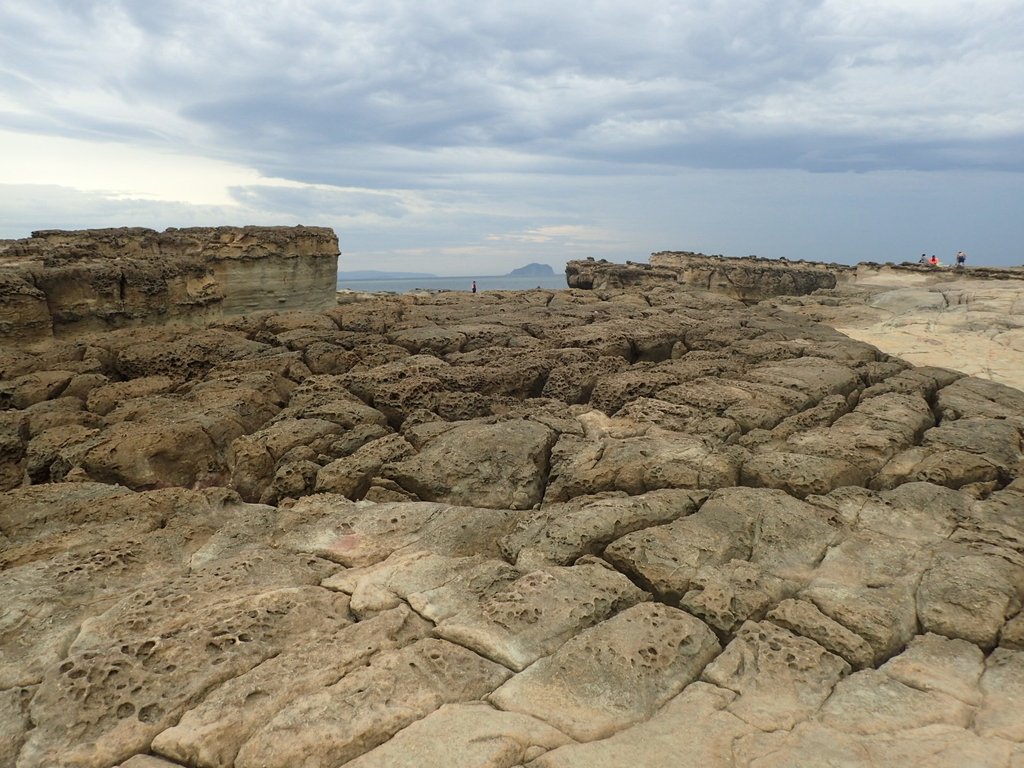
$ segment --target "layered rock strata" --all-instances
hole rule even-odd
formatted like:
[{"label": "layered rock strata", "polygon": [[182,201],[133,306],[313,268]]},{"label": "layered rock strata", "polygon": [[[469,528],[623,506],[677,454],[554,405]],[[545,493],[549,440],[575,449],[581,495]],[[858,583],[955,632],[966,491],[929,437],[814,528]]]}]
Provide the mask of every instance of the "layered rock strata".
[{"label": "layered rock strata", "polygon": [[942,368],[917,368],[800,315],[672,283],[622,290],[460,294],[380,298],[320,311],[260,313],[193,328],[129,328],[0,356],[0,558],[0,763],[18,768],[249,768],[275,766],[757,766],[1017,766],[1024,763],[1024,392]]},{"label": "layered rock strata", "polygon": [[175,321],[194,323],[259,310],[279,310],[295,308],[327,309],[334,303],[338,250],[337,238],[330,229],[311,227],[221,227],[173,229],[161,232],[140,228],[34,232],[31,238],[0,244],[0,342],[8,344],[32,342],[110,328]]},{"label": "layered rock strata", "polygon": [[568,285],[572,288],[603,290],[613,288],[647,288],[668,282],[687,287],[707,290],[749,303],[776,296],[809,294],[817,290],[834,288],[838,281],[852,276],[853,270],[849,266],[800,261],[784,262],[753,257],[731,258],[687,252],[659,252],[651,254],[648,264],[628,262],[624,265],[590,259],[569,262],[566,267]]}]

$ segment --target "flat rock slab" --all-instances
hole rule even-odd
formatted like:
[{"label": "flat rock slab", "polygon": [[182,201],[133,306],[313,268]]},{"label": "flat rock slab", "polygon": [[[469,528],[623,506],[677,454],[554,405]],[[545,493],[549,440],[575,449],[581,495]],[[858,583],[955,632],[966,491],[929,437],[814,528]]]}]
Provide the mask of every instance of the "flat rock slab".
[{"label": "flat rock slab", "polygon": [[570,435],[563,436],[552,450],[551,475],[544,497],[545,504],[565,501],[578,496],[607,491],[621,491],[633,495],[663,488],[699,489],[729,487],[738,483],[744,451],[734,446],[725,446],[704,438],[652,427],[645,435],[621,439],[605,437],[594,440],[586,440]]},{"label": "flat rock slab", "polygon": [[903,768],[964,768],[968,766],[986,766],[1016,768],[1023,764],[1024,754],[1011,743],[1000,739],[982,738],[967,730],[953,726],[933,725],[893,734],[882,733],[863,736],[853,735],[812,721],[797,726],[793,731],[754,735],[742,738],[735,744],[736,762],[728,765],[755,766],[759,768],[802,768],[806,766],[841,766],[845,768],[877,768],[881,766],[899,766]]},{"label": "flat rock slab", "polygon": [[542,659],[514,677],[491,695],[490,700],[502,709],[535,715],[578,741],[601,739],[649,717],[699,675],[720,649],[717,638],[706,625],[683,611],[655,603],[641,603],[575,636],[550,656]]},{"label": "flat rock slab", "polygon": [[281,521],[282,533],[280,544],[290,550],[314,554],[348,567],[366,566],[382,561],[394,552],[423,550],[450,556],[480,555],[501,558],[498,540],[509,532],[518,514],[510,510],[496,510],[423,502],[373,504],[369,503],[354,504],[343,497],[331,494],[303,497]]},{"label": "flat rock slab", "polygon": [[415,596],[411,601],[412,607],[427,618],[437,617],[436,635],[469,648],[518,672],[543,656],[551,654],[575,634],[649,597],[624,576],[602,564],[586,563],[566,568],[551,568],[526,574],[510,582],[484,580],[484,591],[468,596],[459,583]]},{"label": "flat rock slab", "polygon": [[725,709],[736,694],[702,683],[694,683],[670,701],[651,719],[603,740],[558,748],[530,763],[528,768],[621,768],[625,766],[672,766],[676,768],[703,768],[734,765],[733,746],[736,740],[754,731],[751,727]]},{"label": "flat rock slab", "polygon": [[[839,535],[827,513],[780,491],[767,489],[731,488],[718,490],[693,514],[671,523],[628,534],[606,547],[605,557],[623,571],[632,575],[654,593],[668,600],[681,600],[692,589],[692,582],[700,570],[712,566],[720,566],[735,560],[754,562],[760,572],[784,580],[801,583]],[[731,618],[730,625],[749,617],[741,614]],[[771,579],[765,579],[763,587],[773,594]],[[759,609],[755,602],[750,611],[755,612]]]},{"label": "flat rock slab", "polygon": [[923,572],[931,562],[930,550],[911,540],[893,538],[870,533],[857,533],[830,550],[813,574],[809,584],[798,596],[814,604],[821,612],[864,639],[872,647],[874,662],[880,663],[905,647],[916,633],[918,624],[915,594]]},{"label": "flat rock slab", "polygon": [[870,735],[906,731],[937,724],[965,729],[970,725],[973,713],[971,707],[958,699],[936,690],[924,691],[902,683],[880,670],[863,670],[840,682],[831,698],[825,703],[820,712],[820,721],[833,729],[855,735]]},{"label": "flat rock slab", "polygon": [[511,675],[508,670],[461,647],[441,640],[423,639],[403,649],[378,654],[368,665],[349,674],[333,685],[319,692],[299,698],[273,718],[242,746],[235,762],[236,768],[292,768],[297,765],[322,767],[339,766],[390,739],[395,733],[447,703],[478,700],[490,693]]},{"label": "flat rock slab", "polygon": [[539,512],[523,514],[512,533],[501,539],[501,550],[513,561],[538,567],[545,564],[570,565],[583,555],[599,555],[609,543],[631,532],[669,523],[693,513],[707,496],[698,490],[655,490],[638,496],[589,499],[583,497],[573,502],[547,505]]},{"label": "flat rock slab", "polygon": [[[356,616],[365,616],[400,605],[403,601],[411,599],[421,606],[427,605],[418,598],[419,594],[443,588],[457,583],[470,601],[483,590],[493,588],[494,584],[514,581],[522,574],[519,570],[505,562],[480,556],[464,557],[450,557],[425,551],[396,553],[383,562],[361,568],[346,569],[323,581],[322,586],[350,594],[350,608]],[[433,621],[439,620],[443,615],[434,607],[425,614]]]},{"label": "flat rock slab", "polygon": [[145,750],[157,734],[171,726],[207,691],[250,670],[306,634],[331,633],[348,624],[347,598],[317,587],[281,589],[246,595],[235,594],[208,607],[202,617],[186,613],[177,627],[171,620],[164,627],[140,624],[119,616],[108,624],[99,621],[86,638],[79,637],[65,661],[49,670],[30,706],[31,717],[38,726],[30,732],[19,757],[18,768],[50,768],[57,766],[104,768]]},{"label": "flat rock slab", "polygon": [[208,768],[232,768],[239,750],[250,737],[294,701],[326,688],[357,668],[365,666],[375,654],[402,646],[425,636],[429,625],[416,619],[406,607],[400,607],[326,635],[315,637],[290,647],[244,674],[228,681],[209,694],[199,706],[187,712],[177,724],[157,735],[152,744],[152,751],[180,763]]},{"label": "flat rock slab", "polygon": [[746,622],[721,655],[704,671],[703,680],[738,693],[738,697],[728,706],[728,710],[752,726],[765,731],[788,730],[815,713],[831,694],[835,686],[850,669],[847,663],[810,640],[795,635],[769,622]]},{"label": "flat rock slab", "polygon": [[996,736],[1024,744],[1024,719],[1021,715],[1024,704],[1024,652],[996,648],[986,661],[985,671],[979,684],[984,698],[976,719],[975,728],[981,736]]},{"label": "flat rock slab", "polygon": [[346,768],[423,768],[427,766],[444,766],[448,768],[515,768],[550,750],[573,742],[567,736],[541,721],[527,715],[496,710],[483,702],[448,704],[399,732],[388,742],[346,764]]}]

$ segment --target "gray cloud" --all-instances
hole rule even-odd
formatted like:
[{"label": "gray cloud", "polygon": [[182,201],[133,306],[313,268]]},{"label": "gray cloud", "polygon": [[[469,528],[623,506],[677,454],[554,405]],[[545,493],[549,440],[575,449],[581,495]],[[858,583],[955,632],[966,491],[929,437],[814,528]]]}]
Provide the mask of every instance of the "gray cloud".
[{"label": "gray cloud", "polygon": [[[872,6],[859,15],[842,11],[857,5],[797,0],[776,3],[728,2],[696,4],[659,0],[639,6],[611,2],[519,3],[512,7],[452,0],[427,4],[402,2],[277,4],[266,2],[42,2],[33,10],[2,11],[7,70],[30,80],[48,97],[33,102],[41,127],[141,139],[157,139],[160,130],[133,125],[130,109],[106,114],[75,110],[52,96],[51,85],[102,91],[125,102],[160,101],[203,134],[209,148],[278,171],[292,167],[302,177],[342,148],[395,147],[424,152],[448,148],[492,148],[545,157],[600,157],[612,162],[661,162],[693,167],[771,167],[823,169],[814,156],[828,154],[827,167],[861,169],[864,146],[880,147],[872,167],[975,167],[977,154],[944,151],[947,145],[995,138],[1011,144],[1022,136],[1022,70],[1010,29],[1024,27],[1021,3],[999,3],[1001,13],[971,15],[947,4],[920,15]],[[1002,63],[1002,84],[975,80]],[[979,168],[999,161],[998,143]]]},{"label": "gray cloud", "polygon": [[[37,0],[0,5],[0,128],[126,144],[223,160],[315,187],[249,185],[233,188],[234,208],[153,203],[51,190],[51,209],[36,192],[16,203],[7,188],[7,228],[62,212],[68,221],[155,220],[170,225],[231,219],[330,224],[365,258],[513,258],[524,249],[590,248],[608,257],[635,258],[664,247],[804,255],[832,247],[830,234],[800,212],[837,200],[817,221],[832,221],[834,231],[855,232],[868,214],[911,241],[937,220],[960,242],[1002,236],[989,250],[1006,252],[1018,232],[978,207],[982,199],[1015,221],[1024,215],[1019,196],[1004,202],[995,191],[1017,190],[1024,163],[1024,65],[1018,53],[1024,1],[824,0],[701,0],[523,2],[374,0],[275,2],[268,0]],[[916,205],[898,179],[924,170],[930,182],[910,185],[932,206],[911,222],[890,221],[887,212]],[[761,221],[755,207],[777,197],[784,214],[738,229],[730,224],[740,206],[747,222]],[[560,236],[544,241],[536,232],[604,232],[609,244]],[[975,194],[972,200],[926,193],[955,183]],[[758,198],[727,185],[771,178]],[[798,183],[793,172],[811,172],[816,177]]]}]

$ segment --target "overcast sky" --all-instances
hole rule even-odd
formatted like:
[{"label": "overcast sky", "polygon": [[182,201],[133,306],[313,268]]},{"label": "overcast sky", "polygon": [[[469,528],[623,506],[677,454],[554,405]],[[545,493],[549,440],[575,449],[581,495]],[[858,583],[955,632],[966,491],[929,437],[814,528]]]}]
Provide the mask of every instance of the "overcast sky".
[{"label": "overcast sky", "polygon": [[340,236],[343,269],[415,270],[443,274],[497,274],[536,260],[561,269],[566,259],[586,257],[641,261],[658,249],[848,262],[915,259],[923,251],[947,261],[963,248],[973,264],[1024,264],[1024,0],[585,0],[422,0],[5,0],[0,6],[0,238],[24,237],[39,228],[303,223],[332,226]]}]

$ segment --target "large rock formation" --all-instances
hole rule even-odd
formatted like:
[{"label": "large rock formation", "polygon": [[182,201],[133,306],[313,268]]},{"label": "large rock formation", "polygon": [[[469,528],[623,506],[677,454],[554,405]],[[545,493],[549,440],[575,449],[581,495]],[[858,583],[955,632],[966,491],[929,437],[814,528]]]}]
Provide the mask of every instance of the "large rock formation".
[{"label": "large rock formation", "polygon": [[688,287],[713,291],[744,302],[754,302],[774,296],[808,294],[820,289],[834,288],[838,280],[850,276],[852,268],[836,264],[827,265],[804,261],[786,262],[756,258],[730,258],[686,252],[659,252],[650,255],[649,263],[612,264],[604,260],[596,261],[592,259],[568,262],[566,270],[569,287],[588,289],[631,288],[648,288],[668,282]]},{"label": "large rock formation", "polygon": [[374,298],[321,311],[263,312],[196,327],[127,328],[0,356],[0,649],[0,765],[22,768],[250,768],[273,766],[713,766],[1020,766],[1024,760],[1024,392],[943,368],[917,368],[804,316],[669,282],[623,290],[496,293]]},{"label": "large rock formation", "polygon": [[257,310],[326,309],[334,304],[338,250],[337,240],[332,230],[314,227],[219,227],[211,228],[169,229],[161,233],[141,228],[34,232],[31,238],[0,243],[0,343],[24,343],[118,327],[176,321],[195,323]]}]

